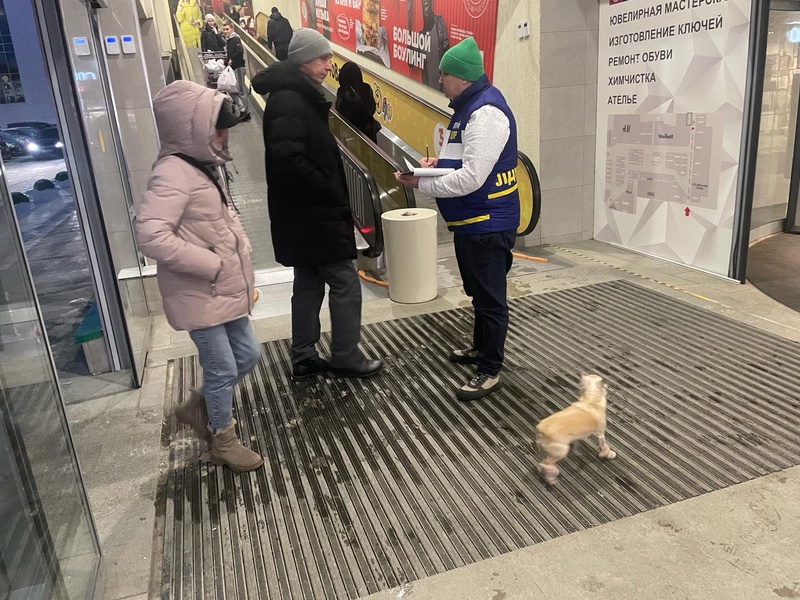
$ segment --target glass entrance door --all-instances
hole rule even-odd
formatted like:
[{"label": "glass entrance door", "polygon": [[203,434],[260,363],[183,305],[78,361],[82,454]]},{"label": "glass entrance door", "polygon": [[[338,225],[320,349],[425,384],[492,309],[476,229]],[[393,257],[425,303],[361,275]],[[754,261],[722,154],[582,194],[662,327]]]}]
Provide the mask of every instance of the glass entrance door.
[{"label": "glass entrance door", "polygon": [[131,369],[135,386],[142,381],[150,326],[150,315],[145,295],[141,266],[142,260],[137,250],[131,223],[132,190],[121,146],[113,99],[107,80],[108,69],[100,50],[94,12],[89,3],[82,0],[20,0],[20,4],[27,2],[34,6],[42,40],[42,49],[62,127],[65,134],[64,146],[73,186],[77,188],[76,199],[83,232],[93,265],[98,299],[97,308],[110,349],[113,369]]},{"label": "glass entrance door", "polygon": [[0,598],[69,599],[94,598],[98,588],[100,565],[99,545],[68,429],[52,356],[41,311],[37,301],[7,180],[5,168],[0,158]]},{"label": "glass entrance door", "polygon": [[789,210],[793,165],[795,155],[798,107],[800,103],[800,10],[770,10],[758,152],[751,224],[751,230],[773,225],[772,230],[764,231],[759,236],[780,231]]}]

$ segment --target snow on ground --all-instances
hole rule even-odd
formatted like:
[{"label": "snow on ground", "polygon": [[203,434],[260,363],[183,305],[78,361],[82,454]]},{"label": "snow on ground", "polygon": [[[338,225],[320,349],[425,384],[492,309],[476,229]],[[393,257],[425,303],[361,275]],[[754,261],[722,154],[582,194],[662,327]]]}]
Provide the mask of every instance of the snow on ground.
[{"label": "snow on ground", "polygon": [[[94,297],[91,272],[85,245],[78,221],[71,189],[67,187],[61,190],[52,190],[31,196],[32,202],[19,204],[15,208],[24,243],[26,253],[56,365],[60,371],[76,374],[89,374],[80,348],[71,340]],[[11,192],[26,192],[32,189],[34,183],[40,179],[52,180],[59,171],[65,170],[64,159],[36,161],[26,157],[5,161],[5,170]]]},{"label": "snow on ground", "polygon": [[5,169],[10,191],[13,192],[25,192],[31,189],[36,181],[40,179],[46,179],[53,180],[58,172],[65,170],[65,163],[63,158],[37,161],[29,157],[23,157],[4,161]]}]

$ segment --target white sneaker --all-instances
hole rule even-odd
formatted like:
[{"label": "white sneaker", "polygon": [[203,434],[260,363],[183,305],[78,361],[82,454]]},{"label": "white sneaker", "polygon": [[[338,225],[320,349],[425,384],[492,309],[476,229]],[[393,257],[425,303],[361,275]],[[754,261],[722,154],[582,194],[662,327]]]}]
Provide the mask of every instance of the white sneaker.
[{"label": "white sneaker", "polygon": [[467,349],[457,349],[452,351],[449,357],[449,361],[460,364],[476,364],[477,362],[478,351],[472,347]]},{"label": "white sneaker", "polygon": [[499,375],[491,376],[479,373],[475,375],[471,381],[456,391],[456,396],[459,400],[466,401],[479,399],[503,387],[503,383]]}]

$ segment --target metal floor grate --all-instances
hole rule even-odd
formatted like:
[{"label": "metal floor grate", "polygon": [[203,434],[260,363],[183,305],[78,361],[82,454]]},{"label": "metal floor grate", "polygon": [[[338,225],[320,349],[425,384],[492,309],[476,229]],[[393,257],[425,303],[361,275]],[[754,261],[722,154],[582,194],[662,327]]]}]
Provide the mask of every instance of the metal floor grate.
[{"label": "metal floor grate", "polygon": [[[747,480],[799,463],[800,402],[798,345],[626,281],[615,281],[513,300],[503,390],[489,399],[465,405],[454,400],[453,389],[469,379],[470,369],[448,362],[449,349],[469,345],[471,316],[467,308],[364,326],[363,345],[368,353],[386,358],[386,372],[371,380],[322,379],[294,384],[288,379],[289,341],[265,343],[263,360],[237,391],[235,403],[243,438],[266,457],[266,468],[244,477],[197,461],[199,443],[167,420],[162,441],[170,455],[157,502],[155,583],[162,598],[355,598]],[[609,382],[609,441],[619,457],[610,463],[596,460],[594,444],[579,443],[563,462],[559,486],[548,490],[537,474],[532,432],[537,421],[574,400],[580,372],[598,372]],[[168,408],[199,380],[195,357],[172,361],[166,401]]]}]

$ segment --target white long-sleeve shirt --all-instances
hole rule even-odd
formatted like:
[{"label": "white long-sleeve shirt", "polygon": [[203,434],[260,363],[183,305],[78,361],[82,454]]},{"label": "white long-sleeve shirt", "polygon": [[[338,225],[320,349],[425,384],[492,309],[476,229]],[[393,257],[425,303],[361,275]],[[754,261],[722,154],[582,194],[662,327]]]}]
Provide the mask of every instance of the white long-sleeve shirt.
[{"label": "white long-sleeve shirt", "polygon": [[[462,134],[461,145],[456,144],[450,145],[446,140],[438,159],[462,159],[462,167],[451,174],[435,177],[422,177],[419,182],[420,191],[429,195],[441,198],[462,197],[479,189],[489,176],[498,160],[510,136],[510,123],[505,114],[497,107],[490,105],[485,105],[473,112]],[[459,148],[463,151],[463,156],[457,156]]]}]

